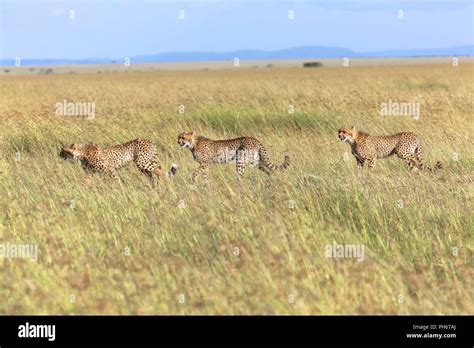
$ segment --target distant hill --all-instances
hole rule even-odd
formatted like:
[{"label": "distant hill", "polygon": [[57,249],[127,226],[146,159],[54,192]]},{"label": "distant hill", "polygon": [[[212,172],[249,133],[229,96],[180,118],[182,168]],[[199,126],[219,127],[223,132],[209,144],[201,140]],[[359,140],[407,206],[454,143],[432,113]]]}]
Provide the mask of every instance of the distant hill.
[{"label": "distant hill", "polygon": [[[287,49],[266,51],[262,50],[241,50],[226,52],[176,52],[162,53],[130,57],[131,63],[176,62],[211,61],[216,61],[231,60],[235,58],[242,60],[271,60],[332,58],[342,58],[346,57],[353,58],[407,57],[440,56],[474,56],[474,45],[465,45],[456,47],[433,49],[416,49],[383,51],[361,52],[356,52],[349,49],[337,47],[311,46],[296,47]],[[25,59],[21,61],[22,66],[53,65],[99,64],[116,63],[123,64],[123,58],[91,58],[89,59]],[[5,66],[15,66],[15,59],[0,59],[0,65]]]},{"label": "distant hill", "polygon": [[166,53],[142,56],[137,56],[132,59],[136,62],[173,62],[196,61],[212,61],[231,60],[237,57],[242,60],[287,59],[310,58],[326,58],[353,57],[357,54],[353,51],[348,49],[335,47],[327,47],[310,46],[306,47],[298,47],[281,50],[264,51],[262,50],[241,50],[229,52],[186,52]]}]

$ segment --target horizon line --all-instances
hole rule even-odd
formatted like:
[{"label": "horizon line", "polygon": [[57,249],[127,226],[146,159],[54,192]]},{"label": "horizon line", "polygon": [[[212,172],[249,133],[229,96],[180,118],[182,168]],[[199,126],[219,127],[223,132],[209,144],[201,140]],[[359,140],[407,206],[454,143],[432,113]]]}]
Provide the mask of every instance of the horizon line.
[{"label": "horizon line", "polygon": [[[269,54],[289,51],[288,52],[304,49],[321,49],[344,50],[346,54],[339,54],[335,52],[333,56],[308,56],[281,58],[283,57],[249,58],[231,57],[217,60],[224,60],[236,58],[240,60],[254,60],[271,59],[276,60],[299,59],[325,59],[350,58],[391,58],[414,57],[433,57],[452,56],[456,54],[444,53],[427,53],[419,52],[419,54],[409,55],[409,52],[416,51],[431,51],[467,48],[469,52],[462,52],[464,56],[474,56],[474,43],[446,47],[428,48],[389,49],[383,50],[358,51],[340,46],[315,46],[307,45],[269,50],[255,49],[240,49],[221,51],[168,51],[156,53],[133,55],[134,56],[110,57],[65,58],[26,58],[18,57],[0,58],[0,62],[14,62],[19,58],[22,62],[35,61],[54,61],[67,61],[82,62],[80,64],[95,64],[89,61],[101,61],[101,63],[115,64],[127,58],[131,61],[135,58],[142,59],[149,59],[172,55],[230,55],[236,53],[264,53]],[[184,62],[207,61],[214,61],[217,59],[202,59],[198,57],[190,57],[186,60],[179,59],[174,61],[170,56],[170,60],[162,61],[157,60],[156,62],[173,62],[180,63]],[[151,63],[154,61],[143,61],[140,63]]]}]

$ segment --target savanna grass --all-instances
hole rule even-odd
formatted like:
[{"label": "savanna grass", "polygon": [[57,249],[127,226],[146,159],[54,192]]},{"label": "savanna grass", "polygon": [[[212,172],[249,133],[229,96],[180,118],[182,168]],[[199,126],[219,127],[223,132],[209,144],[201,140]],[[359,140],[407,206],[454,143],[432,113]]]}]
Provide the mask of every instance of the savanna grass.
[{"label": "savanna grass", "polygon": [[[5,77],[0,86],[0,135],[0,242],[37,244],[40,252],[38,261],[16,258],[1,258],[0,314],[333,314],[465,314],[474,312],[472,188],[473,179],[472,122],[473,65],[447,65],[337,68],[87,74]],[[178,176],[154,189],[133,165],[120,171],[121,185],[99,174],[88,180],[78,163],[63,161],[58,155],[61,144],[88,141],[109,146],[139,137],[156,141],[164,167],[176,162],[179,166]],[[244,181],[238,182],[234,165],[211,168],[209,185],[193,184],[189,176],[197,166],[188,150],[179,148],[176,135],[188,129],[216,139],[245,135],[257,137],[266,145],[273,160],[280,163],[286,153],[293,159],[289,170],[268,177],[257,169],[248,169]],[[358,174],[349,147],[337,139],[337,128],[351,124],[377,135],[413,130],[422,136],[427,163],[443,160],[444,169],[433,173],[412,173],[396,158],[379,161],[373,173]],[[55,115],[55,104],[63,101],[96,102],[96,116],[93,120]],[[380,104],[389,100],[421,103],[421,118],[379,115]],[[325,258],[326,245],[334,243],[364,245],[364,260]]]}]

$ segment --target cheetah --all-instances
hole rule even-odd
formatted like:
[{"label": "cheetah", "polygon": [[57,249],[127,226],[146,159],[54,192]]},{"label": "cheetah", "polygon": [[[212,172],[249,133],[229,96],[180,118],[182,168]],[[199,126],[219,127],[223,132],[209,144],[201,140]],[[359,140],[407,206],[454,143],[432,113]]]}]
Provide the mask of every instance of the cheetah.
[{"label": "cheetah", "polygon": [[240,179],[243,177],[247,164],[254,166],[258,166],[258,169],[270,175],[273,171],[286,169],[290,165],[290,160],[289,156],[285,156],[283,164],[275,164],[268,158],[266,149],[262,143],[255,138],[245,137],[223,140],[214,140],[198,135],[194,132],[183,132],[178,137],[178,144],[184,148],[189,148],[195,160],[199,163],[199,168],[191,174],[194,182],[200,173],[207,182],[208,178],[208,167],[214,164],[236,163],[236,169]]},{"label": "cheetah", "polygon": [[60,156],[64,159],[80,160],[83,168],[90,173],[97,172],[104,172],[109,174],[113,179],[118,180],[116,170],[132,161],[135,163],[142,173],[149,177],[154,186],[157,180],[164,176],[172,176],[176,174],[177,170],[177,165],[173,164],[169,172],[165,173],[161,165],[157,164],[157,151],[156,146],[152,141],[143,139],[136,139],[131,141],[109,147],[102,147],[96,144],[71,144],[63,146],[60,152]]},{"label": "cheetah", "polygon": [[[362,169],[366,160],[370,170],[374,168],[377,159],[381,158],[385,158],[395,154],[406,162],[410,170],[418,170],[427,169],[431,171],[433,169],[423,162],[423,155],[421,141],[420,137],[414,133],[408,132],[398,133],[393,135],[377,136],[370,135],[357,129],[353,126],[348,128],[342,128],[338,130],[339,139],[350,144],[352,153],[356,159],[358,169]],[[440,169],[443,165],[438,161],[435,166],[435,169]]]}]

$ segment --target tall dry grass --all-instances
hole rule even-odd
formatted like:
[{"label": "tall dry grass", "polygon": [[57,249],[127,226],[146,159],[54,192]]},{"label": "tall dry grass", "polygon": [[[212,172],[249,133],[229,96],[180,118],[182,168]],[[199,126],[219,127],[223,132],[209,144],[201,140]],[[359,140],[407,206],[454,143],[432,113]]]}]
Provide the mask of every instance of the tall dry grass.
[{"label": "tall dry grass", "polygon": [[[0,191],[0,243],[30,243],[39,245],[40,259],[0,258],[0,314],[110,314],[319,314],[390,313],[409,314],[474,313],[472,192],[473,174],[473,64],[455,68],[449,65],[177,72],[121,73],[4,77],[0,86]],[[122,186],[98,175],[88,182],[79,164],[62,161],[58,156],[59,148],[64,143],[93,141],[108,146],[138,137],[153,139],[159,146],[161,162],[167,167],[174,161],[180,165],[178,176],[154,190],[133,165],[120,171]],[[188,150],[178,148],[177,134],[190,129],[215,139],[244,135],[253,136],[265,143],[273,160],[282,161],[285,154],[291,155],[292,164],[288,171],[268,177],[256,169],[247,170],[245,180],[239,184],[233,165],[211,168],[209,186],[191,184],[190,175],[197,165]],[[409,173],[402,161],[394,158],[378,162],[374,173],[358,175],[348,146],[337,139],[337,128],[353,124],[371,133],[385,134],[408,130],[421,134],[428,163],[443,160],[445,168],[437,173]],[[380,117],[380,104],[389,100],[421,103],[421,118],[417,121],[410,117]],[[96,119],[55,116],[55,104],[64,100],[76,102],[96,102]],[[364,245],[364,260],[326,258],[325,247],[331,243]],[[178,111],[180,104],[186,106],[183,116]],[[293,104],[295,112],[289,115],[288,106]],[[350,161],[343,160],[347,151]]]}]

